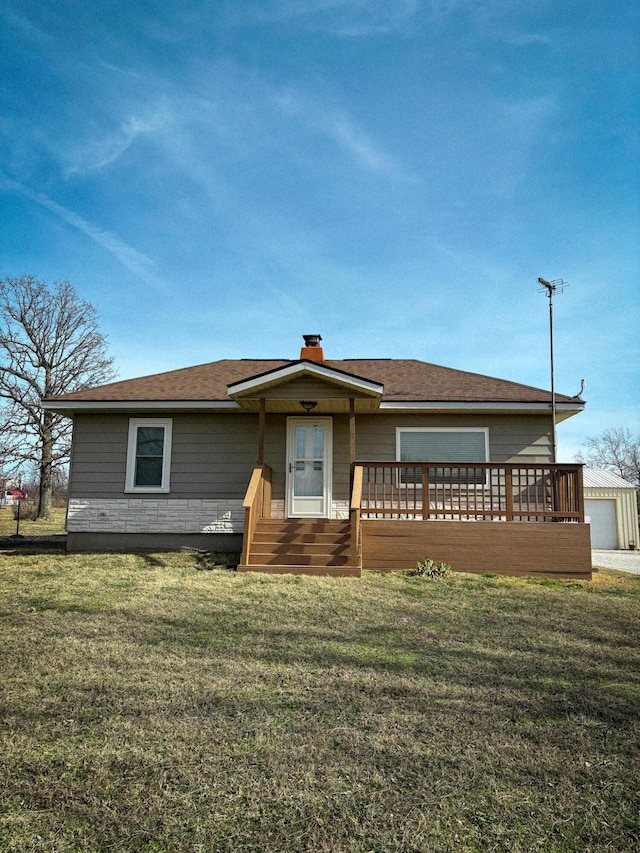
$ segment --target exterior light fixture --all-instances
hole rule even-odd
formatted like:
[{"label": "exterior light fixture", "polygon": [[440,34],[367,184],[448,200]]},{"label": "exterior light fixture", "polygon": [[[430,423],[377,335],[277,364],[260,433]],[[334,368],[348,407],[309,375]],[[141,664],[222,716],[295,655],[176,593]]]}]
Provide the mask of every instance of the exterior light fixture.
[{"label": "exterior light fixture", "polygon": [[301,406],[307,413],[307,414],[317,407],[317,401],[300,400],[299,402]]}]

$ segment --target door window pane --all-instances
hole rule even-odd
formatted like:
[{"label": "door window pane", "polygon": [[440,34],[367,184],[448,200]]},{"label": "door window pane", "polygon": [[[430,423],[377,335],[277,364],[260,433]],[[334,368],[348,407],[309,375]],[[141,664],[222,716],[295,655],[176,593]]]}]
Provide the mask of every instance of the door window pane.
[{"label": "door window pane", "polygon": [[316,459],[322,459],[324,455],[324,431],[322,426],[313,426],[313,457]]},{"label": "door window pane", "polygon": [[323,494],[323,467],[322,462],[304,461],[297,461],[295,466],[294,479],[294,495],[297,497],[321,497]]},{"label": "door window pane", "polygon": [[293,489],[295,497],[322,497],[323,493],[324,465],[323,461],[324,453],[324,426],[311,423],[295,426],[295,457],[293,466],[294,478]]},{"label": "door window pane", "polygon": [[295,433],[295,452],[296,458],[305,458],[306,454],[306,433],[307,427],[297,426]]}]

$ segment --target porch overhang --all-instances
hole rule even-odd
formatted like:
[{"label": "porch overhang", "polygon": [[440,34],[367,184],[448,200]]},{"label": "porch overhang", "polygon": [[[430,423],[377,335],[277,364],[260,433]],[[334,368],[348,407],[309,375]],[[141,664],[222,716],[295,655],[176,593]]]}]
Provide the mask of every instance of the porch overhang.
[{"label": "porch overhang", "polygon": [[379,409],[384,388],[382,384],[315,362],[303,360],[230,384],[227,389],[229,397],[246,411],[259,411],[262,400],[266,412],[289,412],[299,407],[300,400],[309,400],[314,403],[313,412],[317,415],[323,413],[348,413],[354,409],[357,413],[373,412]]}]

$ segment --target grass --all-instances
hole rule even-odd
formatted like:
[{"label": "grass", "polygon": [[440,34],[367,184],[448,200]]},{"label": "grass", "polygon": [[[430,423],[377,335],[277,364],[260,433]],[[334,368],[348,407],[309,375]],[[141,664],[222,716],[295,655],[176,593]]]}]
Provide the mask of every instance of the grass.
[{"label": "grass", "polygon": [[[33,509],[32,505],[23,505],[21,510],[20,533],[25,536],[51,536],[65,533],[65,518],[66,512],[65,508],[53,508],[53,521],[29,520],[28,515]],[[13,507],[8,506],[0,508],[0,537],[13,536],[16,532],[16,522]]]},{"label": "grass", "polygon": [[460,575],[433,580],[395,575],[365,575],[361,581],[239,574],[212,567],[197,554],[34,554],[0,552],[0,635],[3,675],[0,690],[0,848],[4,851],[226,851],[361,853],[464,851],[632,851],[640,841],[640,577],[600,571],[591,583],[509,579]]}]

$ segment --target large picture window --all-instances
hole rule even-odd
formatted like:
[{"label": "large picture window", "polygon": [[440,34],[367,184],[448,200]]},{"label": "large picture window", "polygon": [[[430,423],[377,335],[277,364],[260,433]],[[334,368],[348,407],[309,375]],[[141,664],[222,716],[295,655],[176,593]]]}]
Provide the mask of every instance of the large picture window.
[{"label": "large picture window", "polygon": [[[396,429],[397,460],[401,462],[432,462],[444,463],[448,462],[460,464],[489,461],[489,430],[484,428],[445,428],[401,427]],[[441,467],[430,472],[431,482],[441,478],[456,481],[455,471]],[[401,482],[408,483],[418,482],[418,472],[409,470],[401,474]],[[484,482],[484,471],[479,469],[472,476],[477,486]]]},{"label": "large picture window", "polygon": [[168,492],[170,488],[170,472],[172,419],[142,418],[143,419],[130,419],[129,426],[126,483],[125,492]]}]

